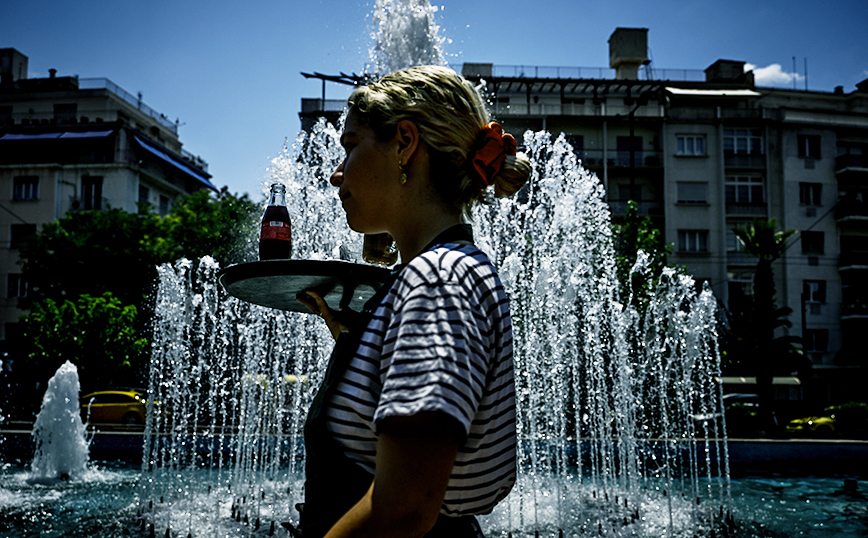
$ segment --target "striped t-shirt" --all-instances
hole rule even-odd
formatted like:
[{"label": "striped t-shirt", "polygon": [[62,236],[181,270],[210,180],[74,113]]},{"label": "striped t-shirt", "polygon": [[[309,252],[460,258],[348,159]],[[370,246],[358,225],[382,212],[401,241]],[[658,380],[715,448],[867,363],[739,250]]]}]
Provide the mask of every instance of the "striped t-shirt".
[{"label": "striped t-shirt", "polygon": [[459,448],[440,513],[450,516],[488,513],[509,492],[516,478],[515,400],[512,329],[508,301],[499,277],[486,256],[474,246],[454,243],[437,245],[411,260],[402,270],[381,304],[373,311],[373,317],[326,411],[329,430],[350,458],[374,474],[378,421],[391,416],[411,416],[422,411],[440,411],[458,420],[467,435],[465,443]]}]

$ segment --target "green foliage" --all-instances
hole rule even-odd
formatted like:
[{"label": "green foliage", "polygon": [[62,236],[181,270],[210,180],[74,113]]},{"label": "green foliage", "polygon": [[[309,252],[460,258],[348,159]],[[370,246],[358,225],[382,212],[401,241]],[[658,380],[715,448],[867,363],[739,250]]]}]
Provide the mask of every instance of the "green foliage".
[{"label": "green foliage", "polygon": [[[88,338],[89,353],[103,361],[133,364],[132,371],[143,372],[146,360],[140,340],[147,339],[158,265],[182,258],[196,260],[210,254],[222,266],[253,259],[260,207],[245,194],[241,196],[231,195],[225,188],[218,194],[203,190],[182,198],[164,218],[146,210],[133,214],[122,210],[72,212],[55,222],[43,226],[41,231],[20,250],[20,262],[23,276],[29,285],[27,297],[19,299],[19,306],[33,311],[21,321],[27,329],[19,346],[35,346],[33,338],[42,339],[36,352],[28,348],[29,361],[40,364],[57,363],[51,356],[51,345],[65,346],[66,354],[72,353],[72,344],[59,337],[65,331],[81,341],[83,333],[99,335],[105,332],[105,319],[87,313],[79,298],[110,297],[120,305],[131,308],[122,319],[129,322],[137,337],[103,341],[98,338]],[[55,326],[52,339],[37,331],[36,325],[49,319]],[[114,306],[91,305],[91,309],[111,311]],[[49,375],[55,371],[46,365],[45,372]],[[88,376],[100,368],[91,368]]]},{"label": "green foliage", "polygon": [[[619,283],[620,296],[625,300],[629,297],[632,289],[632,301],[635,306],[644,304],[654,284],[659,278],[667,264],[668,256],[672,251],[672,244],[664,241],[661,231],[656,228],[649,217],[639,217],[637,202],[630,200],[627,205],[626,213],[622,223],[613,225],[616,257],[616,270]],[[646,273],[631,272],[636,263],[640,250],[648,256],[649,269]]]},{"label": "green foliage", "polygon": [[125,306],[109,292],[100,296],[82,295],[76,299],[58,302],[51,299],[45,299],[32,305],[31,312],[21,319],[27,362],[50,374],[68,360],[78,367],[83,387],[96,388],[112,381],[130,379],[132,372],[132,361],[147,349],[148,341],[138,336],[135,325],[136,307],[131,305]]},{"label": "green foliage", "polygon": [[169,261],[184,257],[195,260],[209,254],[223,267],[233,264],[256,259],[253,248],[259,227],[259,218],[263,208],[252,202],[246,193],[240,197],[230,194],[225,187],[215,196],[211,196],[208,191],[199,191],[182,199],[163,220],[163,237]]}]

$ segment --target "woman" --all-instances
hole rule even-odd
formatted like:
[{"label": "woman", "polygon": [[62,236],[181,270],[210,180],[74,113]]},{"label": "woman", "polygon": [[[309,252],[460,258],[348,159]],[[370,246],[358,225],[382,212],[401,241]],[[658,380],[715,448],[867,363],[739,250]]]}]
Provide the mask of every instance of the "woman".
[{"label": "woman", "polygon": [[513,195],[528,179],[531,164],[516,154],[515,139],[489,120],[482,98],[468,82],[447,68],[426,66],[403,69],[352,93],[341,142],[347,156],[332,176],[351,229],[365,233],[387,232],[394,237],[402,259],[392,278],[366,305],[362,314],[331,310],[315,292],[303,303],[323,317],[337,341],[326,375],[310,410],[305,428],[306,458],[305,504],[300,507],[302,537],[377,536],[481,536],[474,515],[487,513],[510,491],[515,479],[515,410],[511,322],[506,294],[493,266],[474,245],[468,220],[471,204],[492,196]]}]

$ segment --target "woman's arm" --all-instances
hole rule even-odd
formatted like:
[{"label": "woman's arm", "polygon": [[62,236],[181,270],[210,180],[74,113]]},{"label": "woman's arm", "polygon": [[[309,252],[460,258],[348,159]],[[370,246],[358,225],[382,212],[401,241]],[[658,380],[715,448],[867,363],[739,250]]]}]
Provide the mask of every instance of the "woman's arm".
[{"label": "woman's arm", "polygon": [[366,495],[332,527],[325,538],[352,537],[422,537],[433,527],[438,517],[454,461],[464,433],[456,420],[440,412],[422,412],[410,417],[392,417],[383,419],[378,425],[379,432],[374,480]]}]

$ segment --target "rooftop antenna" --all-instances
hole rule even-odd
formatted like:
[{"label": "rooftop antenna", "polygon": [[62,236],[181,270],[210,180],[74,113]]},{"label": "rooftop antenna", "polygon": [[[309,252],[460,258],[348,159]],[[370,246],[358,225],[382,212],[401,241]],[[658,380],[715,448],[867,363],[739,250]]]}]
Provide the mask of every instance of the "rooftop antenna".
[{"label": "rooftop antenna", "polygon": [[793,63],[793,78],[794,90],[797,90],[797,78],[796,61],[796,57],[794,56],[792,57]]},{"label": "rooftop antenna", "polygon": [[804,57],[804,73],[805,87],[805,91],[808,91],[808,76],[807,59],[808,58]]}]

